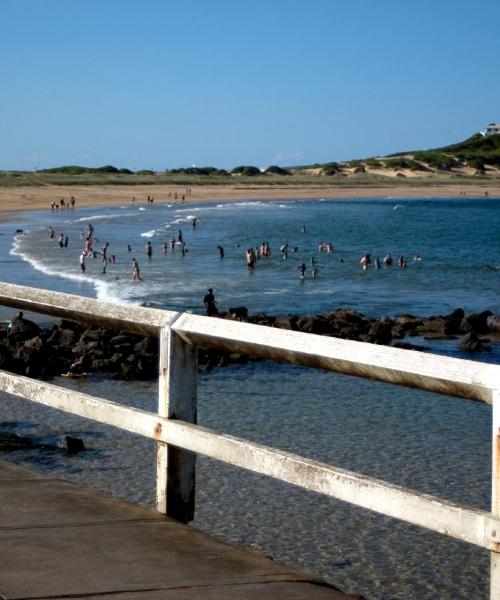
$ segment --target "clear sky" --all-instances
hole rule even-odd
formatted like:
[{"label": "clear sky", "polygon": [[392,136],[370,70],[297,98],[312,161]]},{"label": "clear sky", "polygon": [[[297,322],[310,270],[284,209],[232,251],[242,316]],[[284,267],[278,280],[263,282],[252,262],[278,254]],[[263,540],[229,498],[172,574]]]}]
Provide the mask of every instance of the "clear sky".
[{"label": "clear sky", "polygon": [[55,0],[0,0],[0,169],[31,169],[73,164],[160,170],[188,165],[230,167],[242,164],[283,166],[359,158],[409,149],[423,149],[460,141],[492,122],[500,122],[500,2],[496,0],[307,0]]}]

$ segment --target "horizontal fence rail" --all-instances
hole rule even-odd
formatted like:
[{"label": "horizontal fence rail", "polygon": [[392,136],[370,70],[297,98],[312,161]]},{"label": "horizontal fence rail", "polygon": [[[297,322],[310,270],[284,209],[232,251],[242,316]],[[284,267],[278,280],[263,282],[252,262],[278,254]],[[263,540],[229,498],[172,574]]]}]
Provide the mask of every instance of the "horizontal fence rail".
[{"label": "horizontal fence rail", "polygon": [[69,390],[48,383],[35,381],[26,377],[0,372],[0,389],[19,397],[121,429],[161,442],[169,444],[261,474],[265,475],[405,521],[491,550],[496,547],[496,531],[500,532],[500,518],[495,518],[488,512],[471,508],[353,472],[235,437],[221,434],[205,428],[178,420],[170,420],[153,413],[130,407],[82,393]]},{"label": "horizontal fence rail", "polygon": [[[259,473],[471,543],[491,551],[490,599],[500,600],[500,392],[500,366],[400,349],[183,313],[130,306],[122,306],[102,301],[0,282],[0,304],[93,325],[160,337],[158,413],[144,411],[0,370],[0,389],[14,395],[152,439],[157,442],[157,509],[184,522],[194,519],[195,456],[199,454]],[[197,351],[199,347],[248,354],[258,358],[317,368],[492,404],[493,410],[492,465],[492,512],[479,510],[343,469],[197,426]]]},{"label": "horizontal fence rail", "polygon": [[170,326],[186,342],[195,346],[249,354],[256,357],[323,369],[454,396],[491,403],[492,390],[499,386],[500,367],[495,365],[364,343],[234,321],[215,319],[184,313],[131,306],[122,306],[98,300],[11,284],[0,283],[0,304],[87,323],[93,325],[158,336],[162,328]]}]

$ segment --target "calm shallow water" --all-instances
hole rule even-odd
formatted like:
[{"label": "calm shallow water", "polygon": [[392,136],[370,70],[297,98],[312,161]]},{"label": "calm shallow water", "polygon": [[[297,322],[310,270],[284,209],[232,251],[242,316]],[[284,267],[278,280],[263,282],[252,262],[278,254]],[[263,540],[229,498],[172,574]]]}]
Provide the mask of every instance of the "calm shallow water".
[{"label": "calm shallow water", "polygon": [[[24,227],[31,232],[14,242],[16,255],[9,255],[12,225],[0,228],[4,280],[108,298],[200,311],[200,300],[209,284],[215,287],[222,308],[231,304],[246,304],[251,311],[315,313],[345,305],[376,315],[401,313],[436,314],[462,305],[467,311],[489,309],[498,312],[499,206],[498,201],[392,201],[251,203],[175,209],[128,207],[52,215],[32,214]],[[261,363],[229,367],[199,376],[199,422],[203,425],[477,507],[489,507],[491,411],[485,405],[294,366]],[[485,551],[313,494],[199,457],[198,463],[196,527],[266,552],[281,562],[318,574],[343,589],[375,599],[424,598],[488,598],[489,555]],[[1,426],[51,442],[70,432],[83,437],[90,451],[72,458],[53,452],[18,452],[8,458],[68,477],[143,504],[153,503],[155,463],[154,445],[139,438],[9,397],[4,398]],[[92,377],[86,382],[60,382],[89,393],[155,411],[156,383],[112,382]],[[98,260],[89,262],[90,279],[80,279],[78,273],[79,231],[87,222],[76,220],[93,216],[97,236],[110,242],[110,253],[117,253],[118,263],[103,277]],[[267,240],[275,250],[283,240],[299,246],[299,253],[284,262],[277,254],[248,275],[242,252],[247,245]],[[408,269],[359,270],[359,256],[366,252],[382,255],[386,252],[423,255],[423,264],[410,263]],[[181,227],[189,249],[187,256],[160,254],[158,245]],[[299,282],[295,266],[315,253],[320,263],[320,279]],[[126,239],[136,247],[145,280],[143,284],[131,285]],[[69,249],[59,249],[56,240],[48,240],[46,226],[51,223],[71,236]],[[434,343],[433,350],[460,357],[454,341]],[[337,249],[334,255],[317,254],[316,243],[331,240]],[[151,264],[143,257],[146,239],[153,239],[156,252]],[[498,351],[478,356],[479,360],[499,362]],[[221,262],[214,247],[222,242],[227,255]],[[188,222],[191,215],[199,216],[199,226],[194,232]],[[19,253],[37,265],[37,270],[21,260]]]}]

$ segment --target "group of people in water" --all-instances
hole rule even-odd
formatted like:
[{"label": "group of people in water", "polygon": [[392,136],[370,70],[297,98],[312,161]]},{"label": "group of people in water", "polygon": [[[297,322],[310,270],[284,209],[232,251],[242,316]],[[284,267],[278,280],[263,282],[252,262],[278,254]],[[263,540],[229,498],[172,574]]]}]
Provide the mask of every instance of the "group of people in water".
[{"label": "group of people in water", "polygon": [[70,209],[73,210],[75,206],[76,202],[75,196],[71,196],[68,201],[63,198],[60,199],[59,204],[54,201],[51,203],[50,208],[51,212],[56,212],[60,210]]},{"label": "group of people in water", "polygon": [[[99,243],[92,223],[88,223],[85,231],[81,230],[80,236],[83,241],[83,247],[79,259],[81,273],[86,273],[86,259],[91,258],[100,258],[102,274],[106,274],[107,265],[116,263],[116,255],[109,255],[109,242],[104,243],[99,251],[95,247],[95,242]],[[266,241],[259,244],[254,247],[248,247],[244,253],[247,267],[251,271],[256,270],[257,262],[261,259],[268,259],[273,256],[270,243]],[[181,229],[168,241],[162,242],[161,247],[162,254],[174,253],[177,247],[183,257],[189,252]],[[377,255],[373,260],[371,254],[367,253],[360,258],[361,269],[366,270],[371,265],[377,270],[383,265],[390,266],[395,262],[389,252],[381,261]],[[313,254],[310,259],[310,267],[303,261],[297,268],[299,279],[303,280],[309,277],[313,279],[318,278],[319,270],[316,258]],[[290,253],[295,253],[299,251],[298,246],[292,246],[287,242],[283,242],[279,249],[282,260],[288,259]],[[143,281],[138,261],[134,256],[131,260],[131,280],[136,281]],[[334,245],[330,242],[319,241],[317,249],[318,253],[334,254]],[[211,301],[213,292],[209,290],[204,302],[208,310],[213,312],[216,308],[215,300]],[[145,253],[148,261],[153,260],[154,250],[152,241],[148,240],[145,246]],[[60,248],[67,248],[69,244],[69,237],[60,232],[58,242]],[[399,267],[405,269],[407,265],[407,259],[402,255],[395,261]],[[225,258],[225,248],[220,244],[216,246],[220,259]],[[194,231],[198,224],[198,218],[194,216],[191,220],[191,226]],[[73,207],[75,202],[73,196],[68,203],[61,203],[65,207]],[[54,228],[49,226],[49,237],[54,238],[56,234]],[[421,261],[422,257],[418,254],[413,257],[414,261]],[[129,255],[133,252],[132,247],[129,243],[127,247]],[[151,205],[154,200],[152,196],[148,196],[147,200]],[[300,233],[305,233],[305,226],[300,227]],[[344,258],[340,257],[339,262],[344,262]],[[239,242],[235,247],[240,248]]]},{"label": "group of people in water", "polygon": [[[381,264],[380,260],[378,256],[372,261],[371,255],[367,252],[360,260],[360,264],[363,270],[367,269],[369,265],[373,263],[374,268],[378,269],[381,268]],[[405,257],[402,254],[397,260],[397,264],[399,267],[404,269],[407,268],[407,262]],[[390,253],[387,253],[383,259],[383,264],[387,266],[391,266],[394,261]],[[414,261],[418,262],[422,261],[422,257],[417,253],[413,258]]]}]

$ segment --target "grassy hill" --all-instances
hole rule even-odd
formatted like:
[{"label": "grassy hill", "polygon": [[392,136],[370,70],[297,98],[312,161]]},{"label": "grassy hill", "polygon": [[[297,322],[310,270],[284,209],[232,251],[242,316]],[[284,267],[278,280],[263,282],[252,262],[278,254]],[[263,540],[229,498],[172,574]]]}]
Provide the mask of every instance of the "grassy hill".
[{"label": "grassy hill", "polygon": [[434,149],[401,152],[384,156],[340,162],[319,163],[285,168],[273,164],[264,170],[250,165],[238,166],[229,171],[214,167],[193,167],[172,169],[161,172],[150,170],[133,171],[108,165],[96,168],[73,165],[45,169],[33,172],[0,171],[0,187],[59,185],[169,185],[223,184],[288,186],[295,185],[346,185],[350,182],[362,186],[384,185],[389,179],[397,177],[407,181],[410,186],[412,182],[422,184],[435,182],[446,183],[460,177],[464,184],[468,179],[472,183],[476,178],[500,179],[500,135],[486,136],[476,134],[462,142]]}]

